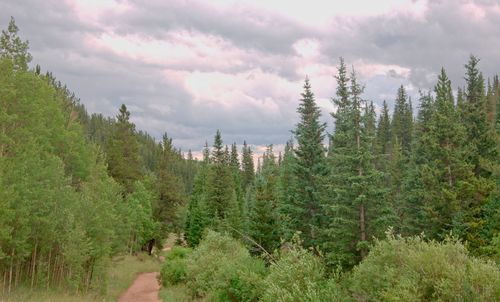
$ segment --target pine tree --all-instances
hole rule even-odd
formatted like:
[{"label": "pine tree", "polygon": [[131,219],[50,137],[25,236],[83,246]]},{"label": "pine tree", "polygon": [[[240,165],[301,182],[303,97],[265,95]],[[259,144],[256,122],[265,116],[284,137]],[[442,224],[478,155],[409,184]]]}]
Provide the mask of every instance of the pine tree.
[{"label": "pine tree", "polygon": [[249,233],[252,239],[256,241],[261,246],[255,251],[262,252],[259,248],[263,247],[269,253],[279,246],[280,240],[280,230],[278,196],[277,190],[278,172],[278,168],[271,144],[267,149],[263,156],[262,170],[256,177],[255,186],[255,190],[250,209],[250,218]]},{"label": "pine tree", "polygon": [[[379,118],[376,131],[375,146],[376,153],[378,158],[377,163],[377,167],[382,171],[387,172],[387,166],[389,161],[391,150],[391,125],[388,108],[386,101],[384,100],[381,114]],[[385,182],[388,183],[388,178]]]},{"label": "pine tree", "polygon": [[208,210],[206,202],[207,184],[209,169],[209,162],[210,164],[208,143],[205,143],[205,146],[203,150],[203,160],[197,174],[195,175],[193,190],[188,203],[187,210],[185,232],[185,238],[190,246],[194,246],[198,245],[202,237],[205,227],[209,224]]},{"label": "pine tree", "polygon": [[488,105],[484,89],[484,79],[477,67],[479,60],[472,55],[466,67],[466,81],[467,85],[465,93],[464,111],[462,114],[462,118],[467,131],[467,139],[472,149],[469,155],[469,162],[474,165],[474,171],[477,176],[488,177],[491,175],[490,166],[492,161],[496,160],[498,155],[496,149],[495,137],[491,127],[488,126]]},{"label": "pine tree", "polygon": [[299,203],[296,201],[298,192],[297,187],[298,181],[294,172],[294,168],[296,164],[296,159],[293,144],[293,139],[290,139],[285,146],[283,159],[281,164],[279,167],[279,175],[277,192],[278,198],[279,209],[278,213],[284,238],[291,239],[295,232],[293,220],[290,214],[295,213],[294,206]]},{"label": "pine tree", "polygon": [[125,192],[129,193],[133,191],[133,183],[141,178],[141,170],[139,158],[138,143],[135,134],[135,125],[129,121],[130,117],[130,113],[125,105],[122,103],[114,128],[112,136],[109,141],[106,149],[107,153],[108,169],[111,176],[118,182],[124,186]]},{"label": "pine tree", "polygon": [[[433,237],[445,236],[452,228],[455,234],[459,235],[463,217],[463,209],[470,199],[467,189],[474,185],[474,181],[470,166],[464,161],[466,157],[465,142],[466,136],[465,129],[460,120],[459,114],[454,104],[451,83],[443,68],[434,89],[436,97],[432,112],[428,118],[421,118],[419,123],[427,125],[419,127],[427,131],[421,130],[418,143],[421,153],[417,164],[424,191],[422,195],[424,200],[424,206],[426,210],[426,233]],[[420,115],[425,115],[427,108],[422,107]]]},{"label": "pine tree", "polygon": [[462,219],[465,226],[464,236],[470,243],[471,249],[476,250],[485,243],[482,234],[486,221],[483,213],[489,197],[496,184],[492,176],[498,163],[499,153],[496,138],[495,130],[488,124],[488,104],[484,89],[484,80],[482,75],[477,66],[480,60],[471,55],[468,64],[465,65],[466,71],[466,82],[465,97],[462,114],[462,121],[466,128],[466,140],[468,143],[467,162],[472,165],[474,174],[478,179],[475,189],[474,199],[469,203]]},{"label": "pine tree", "polygon": [[241,228],[242,220],[239,213],[235,190],[231,170],[229,163],[229,152],[226,152],[227,148],[224,149],[220,131],[216,132],[210,160],[211,164],[207,178],[206,204],[208,212],[208,216],[211,221],[211,226],[216,229],[221,230],[231,231],[235,229]]},{"label": "pine tree", "polygon": [[334,115],[335,119],[335,131],[332,138],[332,148],[330,158],[331,171],[329,184],[331,203],[327,205],[327,215],[330,219],[328,226],[325,231],[324,248],[327,252],[327,257],[330,264],[340,264],[346,267],[352,266],[366,254],[368,241],[371,236],[380,236],[395,219],[392,207],[386,200],[382,188],[382,174],[375,169],[375,158],[373,145],[374,135],[374,120],[373,111],[369,110],[361,98],[363,87],[357,83],[356,75],[353,70],[350,79],[350,87],[346,101],[342,89],[347,78],[345,74],[345,67],[342,60],[339,67],[337,98],[333,99],[337,106],[337,110]]},{"label": "pine tree", "polygon": [[159,160],[158,168],[155,174],[154,188],[157,193],[157,199],[155,202],[154,207],[155,217],[162,222],[165,230],[172,231],[180,231],[177,222],[176,212],[179,207],[184,205],[186,199],[185,195],[184,186],[182,180],[175,171],[176,161],[178,161],[176,151],[172,143],[172,139],[165,133],[164,133],[161,145],[161,154]]},{"label": "pine tree", "polygon": [[391,130],[393,141],[393,143],[396,138],[401,144],[403,149],[403,154],[407,155],[411,149],[411,145],[413,125],[413,116],[410,101],[406,92],[405,88],[401,85],[397,93],[397,97],[395,103],[391,126]]},{"label": "pine tree", "polygon": [[291,219],[292,227],[294,230],[302,232],[305,246],[312,246],[318,244],[319,232],[322,226],[322,221],[324,218],[321,211],[321,201],[322,179],[327,173],[327,168],[325,158],[325,149],[323,145],[326,125],[319,121],[321,113],[315,101],[314,95],[311,90],[311,86],[307,77],[304,86],[304,91],[297,111],[300,116],[300,120],[296,127],[294,134],[297,141],[297,147],[293,150],[295,151],[296,163],[293,167],[295,176],[297,180],[295,204],[286,206],[291,212],[287,213]]},{"label": "pine tree", "polygon": [[243,145],[242,152],[242,182],[243,190],[245,191],[254,183],[255,173],[253,154],[251,147],[247,145],[246,141],[245,140]]}]

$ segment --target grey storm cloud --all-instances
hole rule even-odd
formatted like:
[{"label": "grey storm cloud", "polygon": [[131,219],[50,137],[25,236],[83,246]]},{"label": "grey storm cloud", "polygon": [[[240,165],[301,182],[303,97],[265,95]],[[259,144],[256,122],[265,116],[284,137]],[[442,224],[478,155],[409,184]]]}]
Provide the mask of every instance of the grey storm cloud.
[{"label": "grey storm cloud", "polygon": [[146,33],[162,39],[170,30],[182,29],[202,32],[224,37],[238,46],[246,48],[253,48],[268,53],[288,54],[292,52],[292,44],[299,39],[313,35],[313,30],[292,20],[277,14],[264,14],[260,11],[241,6],[234,5],[224,9],[209,5],[207,2],[197,0],[179,1],[163,1],[159,0],[143,1],[132,0],[127,3],[133,8],[122,13],[111,13],[101,21],[111,26],[119,33]]},{"label": "grey storm cloud", "polygon": [[[281,144],[290,138],[290,131],[297,121],[296,108],[300,94],[280,93],[273,82],[255,86],[256,90],[243,95],[258,102],[243,102],[237,106],[221,106],[210,94],[197,99],[186,86],[166,76],[165,69],[188,73],[199,72],[245,73],[257,69],[288,82],[296,83],[299,92],[304,75],[299,70],[301,65],[293,46],[300,39],[313,39],[319,42],[319,55],[316,63],[332,66],[337,64],[338,57],[343,56],[348,63],[360,60],[366,63],[396,65],[409,70],[408,75],[391,68],[385,75],[377,75],[367,79],[365,94],[379,105],[386,98],[390,105],[400,84],[411,85],[417,89],[431,89],[441,65],[446,68],[455,87],[463,84],[464,65],[470,53],[482,58],[481,68],[486,76],[493,75],[500,64],[500,28],[497,23],[500,18],[498,1],[476,0],[474,4],[485,10],[483,18],[475,18],[463,8],[464,1],[429,1],[425,14],[418,18],[402,12],[368,17],[333,17],[330,24],[320,29],[308,26],[290,17],[241,5],[234,5],[223,8],[203,1],[124,1],[130,9],[122,11],[112,9],[101,15],[96,22],[86,22],[78,17],[72,6],[65,1],[17,0],[1,0],[0,5],[0,26],[5,28],[11,15],[15,17],[23,38],[29,40],[35,64],[40,64],[43,70],[49,70],[79,96],[90,112],[115,115],[120,104],[125,103],[131,109],[133,120],[139,128],[158,138],[167,131],[174,141],[182,149],[200,150],[206,140],[211,141],[216,129],[221,129],[226,143],[247,141],[253,145]],[[86,37],[112,33],[120,36],[137,35],[150,39],[166,40],[169,34],[179,30],[211,35],[229,42],[244,53],[242,65],[219,70],[217,66],[200,66],[195,62],[169,63],[150,63],[120,55],[84,42]],[[271,111],[263,109],[267,101],[279,109]],[[324,117],[331,129],[332,121],[323,107]],[[333,76],[329,91],[333,94],[335,89]],[[332,95],[316,95],[324,100]],[[312,77],[313,91],[317,82]]]},{"label": "grey storm cloud", "polygon": [[[481,1],[441,0],[439,1],[429,1],[427,10],[422,18],[416,17],[406,14],[385,15],[365,18],[355,21],[351,21],[345,31],[333,32],[326,37],[322,47],[328,58],[335,58],[344,55],[348,59],[363,58],[368,61],[386,64],[394,64],[411,69],[410,80],[415,86],[422,88],[431,88],[434,82],[428,74],[437,74],[441,67],[445,67],[455,86],[463,83],[464,65],[471,54],[478,56],[485,64],[480,64],[485,75],[490,76],[497,72],[496,67],[500,65],[500,57],[498,51],[500,44],[500,28],[497,23],[500,18],[499,1]],[[475,19],[472,12],[465,9],[462,5],[471,2],[481,7],[485,14],[482,18]],[[336,23],[342,23],[344,19],[337,19]]]}]

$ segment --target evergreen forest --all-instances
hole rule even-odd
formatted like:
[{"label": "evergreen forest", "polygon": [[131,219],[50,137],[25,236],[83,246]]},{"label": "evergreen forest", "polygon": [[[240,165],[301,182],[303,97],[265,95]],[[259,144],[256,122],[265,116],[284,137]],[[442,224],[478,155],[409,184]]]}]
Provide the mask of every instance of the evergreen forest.
[{"label": "evergreen forest", "polygon": [[[226,142],[221,131],[214,129],[213,142],[200,142],[203,158],[194,158],[192,150],[179,150],[166,130],[161,140],[135,127],[126,103],[117,108],[115,117],[88,113],[80,98],[51,73],[32,63],[28,42],[23,40],[13,18],[0,37],[0,301],[20,291],[58,291],[73,297],[89,295],[97,301],[104,301],[116,257],[155,255],[165,260],[157,263],[163,301],[500,301],[500,83],[498,75],[486,78],[479,69],[484,62],[472,54],[463,66],[463,83],[451,83],[445,69],[437,66],[433,89],[420,92],[418,100],[412,99],[403,85],[394,88],[394,108],[384,103],[381,111],[364,96],[364,85],[358,79],[355,67],[351,68],[340,58],[331,84],[337,88],[331,98],[334,109],[325,125],[309,79],[305,78],[297,112],[298,119],[283,152],[276,152],[271,144],[258,156],[251,141]],[[175,244],[164,254],[163,247],[167,237],[175,237]]]}]

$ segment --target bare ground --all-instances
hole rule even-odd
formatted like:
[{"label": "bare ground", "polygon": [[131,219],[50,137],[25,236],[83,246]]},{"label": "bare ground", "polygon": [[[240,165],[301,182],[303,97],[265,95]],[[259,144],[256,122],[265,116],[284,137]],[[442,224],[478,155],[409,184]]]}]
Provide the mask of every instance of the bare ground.
[{"label": "bare ground", "polygon": [[[137,276],[132,285],[128,288],[126,292],[122,294],[118,300],[118,302],[161,302],[158,295],[160,289],[160,285],[158,281],[159,272],[151,272],[149,273],[142,273]],[[162,250],[163,251],[170,251],[174,241],[176,237],[171,235]],[[163,255],[159,257],[162,263],[165,259]]]},{"label": "bare ground", "polygon": [[118,300],[118,302],[161,302],[158,297],[160,286],[157,279],[158,273],[156,272],[149,273],[145,273],[139,274],[132,285]]}]

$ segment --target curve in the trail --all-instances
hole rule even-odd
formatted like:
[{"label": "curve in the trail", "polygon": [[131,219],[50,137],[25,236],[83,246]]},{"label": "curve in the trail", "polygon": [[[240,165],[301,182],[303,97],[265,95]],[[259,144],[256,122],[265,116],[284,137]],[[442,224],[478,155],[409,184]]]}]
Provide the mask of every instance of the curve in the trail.
[{"label": "curve in the trail", "polygon": [[150,273],[143,273],[139,274],[133,283],[128,289],[118,300],[118,302],[161,302],[158,297],[160,286],[157,279],[158,273],[156,272],[152,272]]}]

